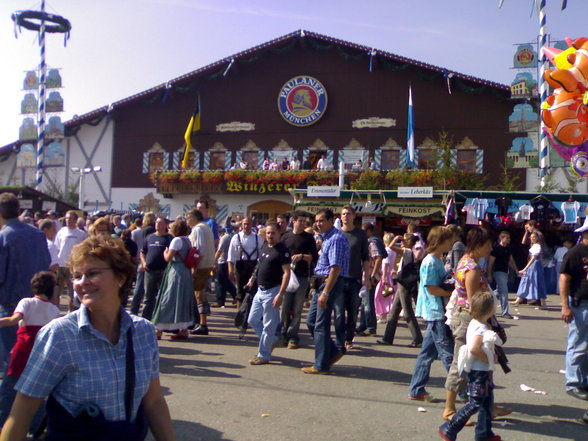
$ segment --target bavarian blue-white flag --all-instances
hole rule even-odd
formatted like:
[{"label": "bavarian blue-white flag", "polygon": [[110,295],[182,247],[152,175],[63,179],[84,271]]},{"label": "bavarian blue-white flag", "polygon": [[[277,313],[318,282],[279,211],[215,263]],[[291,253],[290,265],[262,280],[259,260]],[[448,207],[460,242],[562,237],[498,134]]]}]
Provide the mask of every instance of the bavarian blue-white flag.
[{"label": "bavarian blue-white flag", "polygon": [[413,110],[412,95],[411,86],[409,86],[409,92],[408,115],[407,142],[407,166],[412,167],[416,167],[415,148],[414,141],[413,114]]}]

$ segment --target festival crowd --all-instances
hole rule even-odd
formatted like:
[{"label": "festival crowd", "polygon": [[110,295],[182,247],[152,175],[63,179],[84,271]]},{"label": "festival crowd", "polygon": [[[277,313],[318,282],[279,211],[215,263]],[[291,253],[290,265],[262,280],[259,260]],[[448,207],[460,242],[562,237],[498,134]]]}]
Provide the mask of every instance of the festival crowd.
[{"label": "festival crowd", "polygon": [[[378,344],[393,346],[400,318],[406,321],[412,339],[408,346],[419,351],[407,394],[410,401],[439,402],[427,389],[431,364],[439,358],[447,372],[440,438],[453,441],[476,412],[475,440],[501,440],[492,430],[492,420],[508,415],[512,410],[494,403],[494,373],[498,366],[506,373],[510,370],[502,345],[508,340],[500,321],[513,318],[508,305],[526,303],[545,309],[549,289],[544,268],[555,268],[563,320],[570,325],[566,358],[566,393],[588,401],[588,231],[580,231],[578,236],[542,231],[534,220],[526,223],[523,231],[494,231],[486,225],[470,226],[465,230],[455,224],[429,227],[426,235],[410,222],[404,231],[386,232],[381,238],[373,224],[362,224],[352,206],[345,206],[338,217],[329,209],[321,209],[313,216],[298,210],[257,225],[251,217],[228,219],[221,226],[210,214],[205,200],[172,221],[149,212],[137,217],[130,214],[82,217],[70,210],[61,219],[54,213],[20,213],[18,199],[10,193],[0,194],[0,372],[4,373],[0,390],[0,441],[24,439],[27,433],[50,440],[143,440],[149,427],[157,440],[174,440],[170,414],[159,381],[158,341],[166,336],[173,342],[205,337],[214,331],[207,321],[213,309],[235,305],[234,324],[241,339],[250,327],[259,338],[258,351],[248,362],[255,366],[270,364],[273,349],[281,346],[293,350],[301,347],[301,326],[308,328],[314,348],[315,362],[301,369],[307,375],[326,375],[353,348],[356,335],[376,337],[378,322],[386,325]],[[63,316],[59,308],[61,295],[66,296],[68,313]],[[508,292],[516,292],[515,299],[509,301]],[[417,319],[424,321],[424,332]]]}]

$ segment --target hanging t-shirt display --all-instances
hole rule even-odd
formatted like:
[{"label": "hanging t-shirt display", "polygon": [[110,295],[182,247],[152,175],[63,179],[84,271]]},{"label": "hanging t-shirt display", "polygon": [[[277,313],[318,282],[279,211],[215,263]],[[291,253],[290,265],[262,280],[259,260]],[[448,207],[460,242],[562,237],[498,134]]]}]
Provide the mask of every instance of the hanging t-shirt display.
[{"label": "hanging t-shirt display", "polygon": [[544,223],[546,219],[547,215],[547,210],[551,204],[551,201],[544,197],[540,195],[531,200],[531,204],[533,208],[533,211],[530,217],[538,222]]},{"label": "hanging t-shirt display", "polygon": [[467,205],[462,208],[462,212],[466,213],[466,225],[477,225],[479,220],[475,217],[474,213],[474,209],[473,205]]},{"label": "hanging t-shirt display", "polygon": [[506,216],[509,212],[508,210],[513,200],[505,196],[496,199],[495,202],[498,212],[499,217],[500,216]]},{"label": "hanging t-shirt display", "polygon": [[532,206],[528,204],[526,204],[519,207],[520,219],[522,221],[530,220],[531,218],[531,214],[534,210]]},{"label": "hanging t-shirt display", "polygon": [[485,217],[486,212],[488,209],[488,202],[486,199],[476,198],[472,201],[472,205],[474,208],[474,216],[478,219],[484,219]]},{"label": "hanging t-shirt display", "polygon": [[563,223],[568,224],[575,224],[577,220],[578,216],[578,212],[580,208],[580,203],[577,201],[567,201],[562,203],[561,208],[562,213],[563,211],[564,219]]}]

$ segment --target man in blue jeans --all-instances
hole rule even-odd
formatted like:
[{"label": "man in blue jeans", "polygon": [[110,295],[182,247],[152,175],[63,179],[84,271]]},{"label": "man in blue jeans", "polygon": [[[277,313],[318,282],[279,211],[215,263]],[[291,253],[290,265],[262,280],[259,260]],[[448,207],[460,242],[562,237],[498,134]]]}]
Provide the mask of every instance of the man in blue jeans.
[{"label": "man in blue jeans", "polygon": [[248,319],[249,324],[260,338],[257,356],[250,360],[250,364],[255,365],[269,364],[272,351],[279,339],[276,332],[280,322],[280,306],[290,278],[290,266],[291,258],[290,253],[284,244],[280,242],[279,228],[276,222],[267,222],[265,231],[266,241],[262,248],[258,265],[256,270],[246,285],[249,289],[257,282],[258,289],[254,297]]},{"label": "man in blue jeans", "polygon": [[566,392],[573,397],[584,400],[588,400],[588,231],[583,231],[581,238],[581,242],[569,250],[563,261],[559,281],[560,296],[562,307],[561,315],[565,323],[569,324],[566,357]]},{"label": "man in blue jeans", "polygon": [[495,281],[497,291],[498,291],[501,308],[502,317],[512,319],[513,317],[509,313],[508,290],[508,270],[510,266],[517,274],[518,270],[512,254],[510,243],[511,239],[510,234],[506,231],[502,231],[499,236],[498,244],[495,245],[488,262],[488,278],[489,282]]},{"label": "man in blue jeans", "polygon": [[334,213],[329,209],[321,209],[315,216],[316,225],[323,239],[321,253],[315,271],[318,284],[318,288],[313,296],[307,319],[307,326],[314,336],[315,352],[315,362],[313,366],[302,367],[302,371],[307,374],[329,374],[331,365],[340,360],[343,354],[331,338],[331,318],[334,306],[339,305],[342,300],[343,277],[347,275],[349,260],[349,243],[344,234],[334,227]]}]

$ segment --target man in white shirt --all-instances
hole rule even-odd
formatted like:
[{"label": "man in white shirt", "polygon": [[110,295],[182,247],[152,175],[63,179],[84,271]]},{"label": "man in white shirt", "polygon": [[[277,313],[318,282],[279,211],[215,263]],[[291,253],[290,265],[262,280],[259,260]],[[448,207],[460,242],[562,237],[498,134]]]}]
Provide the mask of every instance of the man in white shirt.
[{"label": "man in white shirt", "polygon": [[67,287],[67,292],[69,296],[69,304],[68,309],[70,312],[74,310],[74,296],[70,272],[67,264],[70,255],[74,246],[86,239],[87,233],[76,228],[76,224],[78,219],[78,215],[75,211],[71,210],[66,213],[65,218],[66,226],[62,227],[57,233],[55,240],[55,244],[58,249],[58,262],[59,266],[58,287],[58,293],[61,293],[64,287]]},{"label": "man in white shirt", "polygon": [[207,299],[206,292],[207,283],[214,266],[215,250],[215,243],[213,233],[211,229],[204,221],[203,213],[196,209],[190,209],[186,215],[187,223],[193,229],[189,237],[193,247],[199,249],[200,257],[197,267],[193,271],[193,290],[194,288],[200,319],[200,325],[190,333],[197,335],[208,335],[207,317],[210,313],[210,305]]},{"label": "man in white shirt", "polygon": [[300,169],[300,162],[295,155],[294,157],[293,155],[292,160],[290,163],[290,170],[294,170],[295,171]]},{"label": "man in white shirt", "polygon": [[53,271],[57,274],[59,270],[58,249],[54,242],[57,231],[55,224],[52,219],[44,219],[39,225],[40,231],[44,233],[47,241],[47,244],[51,259],[51,261],[49,269]]},{"label": "man in white shirt", "polygon": [[[229,278],[235,285],[237,289],[237,296],[236,296],[238,308],[240,308],[242,302],[245,295],[244,288],[253,273],[258,260],[263,242],[256,233],[252,231],[253,223],[251,218],[247,217],[242,220],[241,225],[242,231],[234,235],[229,246],[227,261],[228,262]],[[256,287],[252,287],[252,292],[255,288]]]},{"label": "man in white shirt", "polygon": [[326,155],[322,155],[320,159],[318,160],[317,165],[317,169],[322,171],[327,170],[328,166],[327,160],[325,156]]}]

